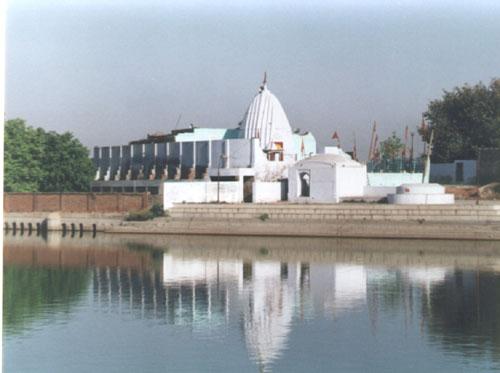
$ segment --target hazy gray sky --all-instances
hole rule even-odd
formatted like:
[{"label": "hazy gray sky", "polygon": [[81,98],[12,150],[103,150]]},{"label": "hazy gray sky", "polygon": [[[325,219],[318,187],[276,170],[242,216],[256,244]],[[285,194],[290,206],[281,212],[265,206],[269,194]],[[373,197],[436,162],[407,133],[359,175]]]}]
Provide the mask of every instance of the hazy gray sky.
[{"label": "hazy gray sky", "polygon": [[492,77],[500,77],[500,1],[314,1],[310,2],[274,1],[174,1],[146,0],[108,1],[88,0],[58,1],[10,0],[7,18],[7,57],[6,118],[22,117],[31,125],[59,131],[71,130],[86,146],[123,144],[156,131],[167,132],[174,128],[178,115],[183,114],[179,128],[191,124],[210,127],[234,127],[241,120],[262,79],[263,72],[268,71],[269,89],[280,99],[293,127],[312,130],[320,145],[328,144],[333,131],[338,130],[343,143],[351,144],[353,130],[357,133],[359,149],[366,155],[372,120],[378,120],[381,138],[395,130],[401,135],[405,126],[416,127],[429,101],[441,97],[442,90],[466,83],[489,82]]}]

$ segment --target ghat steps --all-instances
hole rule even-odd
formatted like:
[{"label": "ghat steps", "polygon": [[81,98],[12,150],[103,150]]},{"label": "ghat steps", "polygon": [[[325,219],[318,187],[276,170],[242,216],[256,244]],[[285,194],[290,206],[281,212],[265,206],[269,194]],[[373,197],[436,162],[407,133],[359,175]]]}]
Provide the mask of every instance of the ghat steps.
[{"label": "ghat steps", "polygon": [[178,204],[168,211],[173,219],[199,219],[203,220],[220,219],[264,219],[289,221],[300,220],[304,221],[317,220],[327,221],[332,220],[358,220],[381,221],[406,221],[467,222],[500,222],[500,200],[499,202],[459,203],[452,205],[392,205],[357,203],[325,204],[233,204],[228,205],[220,204]]}]

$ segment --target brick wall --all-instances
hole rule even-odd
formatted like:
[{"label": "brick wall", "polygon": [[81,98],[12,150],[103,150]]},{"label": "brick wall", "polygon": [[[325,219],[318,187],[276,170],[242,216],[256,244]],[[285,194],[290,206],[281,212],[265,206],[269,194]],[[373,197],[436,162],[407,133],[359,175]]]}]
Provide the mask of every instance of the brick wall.
[{"label": "brick wall", "polygon": [[61,199],[62,199],[60,194],[41,194],[39,195],[35,195],[34,198],[35,211],[48,212],[61,211]]},{"label": "brick wall", "polygon": [[83,210],[87,212],[88,204],[88,194],[84,193],[77,193],[75,194],[64,194],[62,201],[61,211],[66,212],[78,212]]},{"label": "brick wall", "polygon": [[78,212],[82,213],[89,212],[109,213],[116,212],[125,212],[134,211],[150,207],[152,203],[149,193],[4,193],[4,212],[53,212],[57,211],[66,212]]},{"label": "brick wall", "polygon": [[30,193],[4,193],[4,211],[7,212],[11,211],[22,212],[34,212],[34,194]]}]

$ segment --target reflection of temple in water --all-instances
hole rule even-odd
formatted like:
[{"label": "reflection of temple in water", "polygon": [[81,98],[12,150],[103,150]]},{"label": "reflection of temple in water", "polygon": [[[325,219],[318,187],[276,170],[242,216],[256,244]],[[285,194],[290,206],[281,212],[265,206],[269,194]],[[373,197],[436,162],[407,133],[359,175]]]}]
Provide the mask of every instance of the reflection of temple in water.
[{"label": "reflection of temple in water", "polygon": [[[286,351],[293,325],[303,319],[322,317],[364,317],[375,335],[384,324],[381,315],[394,314],[396,321],[410,327],[413,321],[424,332],[446,345],[465,346],[471,338],[482,338],[485,346],[500,357],[500,344],[497,340],[500,304],[495,292],[500,281],[494,270],[480,271],[470,269],[479,260],[486,263],[493,260],[483,257],[463,256],[451,259],[440,256],[391,254],[376,252],[339,251],[323,249],[314,251],[281,249],[235,249],[230,245],[224,248],[172,248],[168,251],[135,243],[125,245],[121,242],[101,247],[76,245],[59,248],[55,245],[44,247],[36,241],[24,241],[4,248],[5,264],[30,267],[87,268],[91,274],[92,306],[102,312],[131,314],[135,317],[153,319],[157,322],[191,327],[196,332],[230,324],[237,325],[251,358],[265,371]],[[468,271],[457,270],[456,259],[466,264]]]},{"label": "reflection of temple in water", "polygon": [[148,271],[122,270],[118,268],[95,268],[93,278],[94,300],[102,310],[115,307],[121,310],[128,310],[141,317],[151,317],[171,324],[188,325],[198,330],[232,320],[241,324],[244,339],[251,357],[265,370],[286,348],[294,317],[300,319],[309,317],[316,307],[330,313],[338,309],[344,310],[364,305],[366,297],[366,272],[362,266],[350,265],[335,266],[295,262],[288,263],[271,260],[259,260],[247,261],[242,259],[226,260],[184,257],[179,255],[163,254],[162,271]]},{"label": "reflection of temple in water", "polygon": [[263,368],[279,356],[286,346],[288,336],[290,332],[292,320],[297,302],[301,298],[305,284],[304,280],[308,275],[308,265],[301,264],[293,265],[272,261],[257,261],[250,264],[245,264],[246,269],[243,293],[243,313],[242,321],[247,347],[252,358]]}]

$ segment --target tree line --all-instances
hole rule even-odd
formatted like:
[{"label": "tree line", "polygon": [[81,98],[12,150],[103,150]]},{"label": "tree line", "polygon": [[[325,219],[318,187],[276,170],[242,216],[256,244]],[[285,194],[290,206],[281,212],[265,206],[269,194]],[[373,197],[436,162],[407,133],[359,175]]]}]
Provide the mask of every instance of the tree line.
[{"label": "tree line", "polygon": [[59,134],[53,131],[46,131],[41,128],[35,128],[28,126],[22,118],[5,121],[4,134],[4,191],[9,192],[73,192],[88,191],[95,172],[88,150],[69,132]]},{"label": "tree line", "polygon": [[432,155],[432,161],[438,163],[451,162],[458,159],[477,159],[479,148],[500,147],[500,79],[493,79],[488,86],[481,83],[472,86],[466,85],[455,88],[451,91],[444,91],[443,98],[431,101],[424,116],[429,122],[429,127],[419,131],[425,141],[429,139],[430,129],[434,131],[434,143]]},{"label": "tree line", "polygon": [[[500,147],[500,79],[493,79],[488,86],[480,83],[473,86],[465,85],[461,87],[456,87],[450,91],[444,91],[443,96],[439,99],[434,100],[429,103],[427,110],[423,115],[427,123],[423,122],[417,130],[423,142],[429,143],[431,131],[435,132],[431,160],[435,163],[447,163],[459,159],[477,159],[480,148]],[[404,147],[403,143],[394,131],[391,136],[380,143],[380,154],[383,159],[392,159],[399,158]]]}]

